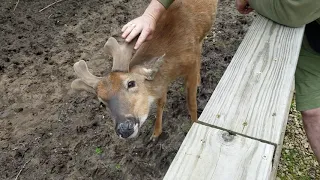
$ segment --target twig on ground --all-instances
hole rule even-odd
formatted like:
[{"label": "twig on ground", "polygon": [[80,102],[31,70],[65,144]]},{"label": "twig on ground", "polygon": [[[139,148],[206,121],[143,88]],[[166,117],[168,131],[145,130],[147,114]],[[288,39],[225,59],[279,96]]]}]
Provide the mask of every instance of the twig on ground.
[{"label": "twig on ground", "polygon": [[19,0],[17,0],[16,4],[13,10],[14,12],[15,10],[16,9],[18,4],[19,4]]},{"label": "twig on ground", "polygon": [[64,0],[59,0],[55,2],[50,4],[42,9],[38,11],[41,12],[46,9],[56,4],[57,3],[58,3]]},{"label": "twig on ground", "polygon": [[17,180],[23,169],[25,168],[26,164],[30,162],[31,160],[31,159],[27,161],[26,161],[20,170],[15,179],[16,180]]},{"label": "twig on ground", "polygon": [[104,167],[108,169],[107,165],[101,160],[100,161],[100,162]]}]

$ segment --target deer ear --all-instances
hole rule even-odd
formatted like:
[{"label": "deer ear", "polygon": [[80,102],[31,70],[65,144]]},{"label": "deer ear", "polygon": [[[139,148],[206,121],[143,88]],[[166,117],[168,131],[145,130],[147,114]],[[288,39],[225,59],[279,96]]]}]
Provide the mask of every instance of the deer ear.
[{"label": "deer ear", "polygon": [[141,65],[136,65],[131,68],[130,72],[136,73],[145,76],[146,81],[147,80],[153,80],[155,76],[159,70],[160,67],[164,60],[164,56],[166,55],[164,55],[160,57],[155,57],[148,61],[148,62],[152,62],[146,66],[148,66],[149,67],[144,67]]},{"label": "deer ear", "polygon": [[148,72],[148,75],[146,77],[147,80],[153,80],[155,76],[159,70],[164,61],[165,54],[160,57],[158,57],[156,58],[154,63],[150,69],[146,69],[146,72]]},{"label": "deer ear", "polygon": [[80,79],[78,79],[74,80],[71,84],[71,88],[75,90],[83,91],[83,90],[91,93],[96,94],[96,91],[91,86],[87,85],[84,81]]}]

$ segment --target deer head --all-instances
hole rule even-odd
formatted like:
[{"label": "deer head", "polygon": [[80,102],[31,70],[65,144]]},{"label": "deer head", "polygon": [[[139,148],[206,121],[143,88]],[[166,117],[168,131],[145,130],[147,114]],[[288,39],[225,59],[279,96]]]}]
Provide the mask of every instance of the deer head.
[{"label": "deer head", "polygon": [[120,46],[114,38],[110,37],[104,47],[107,53],[113,57],[113,64],[111,72],[105,77],[97,77],[91,74],[88,69],[87,64],[82,60],[74,64],[74,70],[79,79],[74,80],[71,85],[72,89],[89,91],[96,94],[99,100],[110,110],[115,126],[116,133],[122,138],[132,138],[137,136],[139,129],[148,117],[150,107],[155,98],[152,94],[149,86],[160,66],[164,56],[157,58],[155,63],[152,68],[146,68],[138,66],[135,66],[129,69],[130,62],[133,51],[133,46],[136,40],[135,40],[130,43],[124,43]]}]

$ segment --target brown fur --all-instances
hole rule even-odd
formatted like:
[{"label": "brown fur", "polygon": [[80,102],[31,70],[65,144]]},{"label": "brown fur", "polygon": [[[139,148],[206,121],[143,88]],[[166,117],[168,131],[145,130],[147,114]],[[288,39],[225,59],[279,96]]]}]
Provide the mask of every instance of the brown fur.
[{"label": "brown fur", "polygon": [[120,89],[122,85],[121,82],[122,82],[121,75],[120,77],[121,73],[119,72],[114,72],[112,73],[111,73],[100,81],[99,82],[96,89],[98,97],[99,97],[103,100],[106,101],[111,97],[115,95]]}]

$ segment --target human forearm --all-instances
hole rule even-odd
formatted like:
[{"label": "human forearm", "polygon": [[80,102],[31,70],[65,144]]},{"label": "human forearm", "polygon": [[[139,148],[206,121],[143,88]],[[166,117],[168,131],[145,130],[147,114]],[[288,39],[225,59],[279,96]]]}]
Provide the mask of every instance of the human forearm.
[{"label": "human forearm", "polygon": [[157,21],[166,9],[165,8],[163,4],[162,4],[157,0],[152,0],[148,7],[147,8],[144,12],[143,15],[148,16],[152,18],[156,21]]}]

